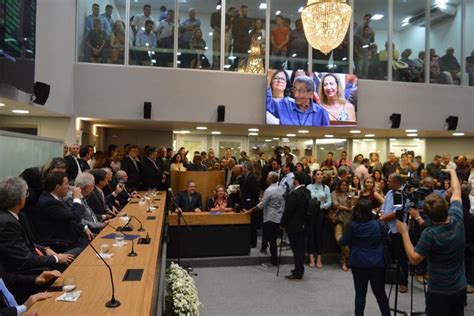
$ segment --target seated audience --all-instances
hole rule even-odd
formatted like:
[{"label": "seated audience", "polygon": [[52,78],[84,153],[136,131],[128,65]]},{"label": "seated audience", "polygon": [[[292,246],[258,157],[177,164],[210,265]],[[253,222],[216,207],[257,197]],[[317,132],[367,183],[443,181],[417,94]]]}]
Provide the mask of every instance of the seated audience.
[{"label": "seated audience", "polygon": [[35,217],[35,227],[40,238],[53,241],[66,241],[75,247],[83,248],[94,237],[88,226],[81,223],[81,219],[79,215],[79,209],[81,206],[81,189],[77,187],[73,187],[73,204],[72,208],[68,207],[63,201],[69,190],[67,175],[61,172],[54,172],[46,176],[44,184],[45,193],[43,192],[38,201],[38,213]]},{"label": "seated audience", "polygon": [[213,197],[209,198],[208,199],[207,204],[207,208],[206,206],[207,211],[218,212],[229,212],[233,211],[232,203],[231,199],[227,196],[227,194],[223,185],[219,185],[215,188]]},{"label": "seated audience", "polygon": [[202,212],[202,198],[201,194],[196,191],[196,186],[195,182],[191,180],[192,181],[188,181],[186,190],[178,193],[176,197],[176,204],[178,208],[178,211],[187,212]]},{"label": "seated audience", "polygon": [[452,79],[457,81],[459,85],[460,81],[461,71],[461,67],[457,59],[454,55],[454,48],[449,47],[446,51],[446,54],[439,59],[439,63],[440,69],[443,72],[447,72],[451,75]]},{"label": "seated audience", "polygon": [[25,204],[27,196],[27,185],[25,181],[18,177],[7,177],[0,180],[0,262],[7,271],[12,272],[26,271],[58,268],[58,265],[63,266],[58,269],[64,270],[67,264],[71,263],[74,259],[74,255],[70,254],[58,254],[48,247],[40,244],[35,244],[31,238],[31,233],[23,225],[20,211],[22,210]]},{"label": "seated audience", "polygon": [[95,182],[95,186],[92,192],[88,195],[86,199],[89,206],[94,212],[99,219],[103,215],[107,215],[116,216],[118,212],[114,205],[115,197],[123,191],[123,188],[119,185],[116,186],[116,190],[111,194],[105,196],[103,189],[107,186],[108,182],[107,178],[107,174],[104,170],[100,169],[96,169],[90,172],[94,178]]}]

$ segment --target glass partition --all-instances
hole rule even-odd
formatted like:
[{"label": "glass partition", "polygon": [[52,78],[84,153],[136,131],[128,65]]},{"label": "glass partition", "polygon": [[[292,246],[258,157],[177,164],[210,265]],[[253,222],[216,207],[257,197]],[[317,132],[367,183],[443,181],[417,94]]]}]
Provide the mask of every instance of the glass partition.
[{"label": "glass partition", "polygon": [[268,53],[266,49],[266,37],[269,36],[268,32],[265,28],[266,18],[265,20],[267,6],[265,1],[254,1],[226,0],[226,15],[225,19],[229,32],[226,31],[225,38],[225,59],[224,70],[250,73],[265,74],[265,54]]},{"label": "glass partition", "polygon": [[[179,1],[178,38],[178,47],[177,58],[178,68],[205,69],[218,69],[216,65],[212,68],[213,56],[217,59],[220,55],[220,47],[214,47],[214,43],[221,37],[219,33],[214,34],[214,29],[220,25],[220,6],[217,1],[211,0],[191,0],[187,1]],[[211,27],[211,22],[214,27]]]},{"label": "glass partition", "polygon": [[77,23],[78,30],[77,35],[77,51],[78,61],[94,63],[115,64],[124,64],[125,35],[126,23],[125,18],[126,4],[126,0],[112,2],[101,5],[93,0],[79,1],[77,3],[78,20]]},{"label": "glass partition", "polygon": [[462,6],[460,1],[455,1],[451,0],[447,1],[433,0],[431,9],[430,48],[430,82],[441,84],[459,85],[461,81],[461,68],[460,64],[461,56],[461,16]]},{"label": "glass partition", "polygon": [[261,153],[265,153],[267,158],[271,157],[273,155],[275,148],[279,146],[279,138],[275,138],[269,137],[266,138],[262,137],[249,137],[249,158],[256,161],[260,159],[259,158]]},{"label": "glass partition", "polygon": [[465,45],[466,67],[465,71],[466,77],[466,84],[474,88],[474,32],[471,31],[474,29],[474,0],[467,0],[467,5],[466,7],[467,11],[466,15],[467,19],[466,24],[466,41]]},{"label": "glass partition", "polygon": [[[360,79],[364,79],[387,80],[388,71],[388,4],[386,0],[377,1],[377,4],[370,0],[354,0],[354,57],[355,69],[354,73],[356,73]],[[393,60],[399,60],[399,53],[397,45],[398,38],[393,37]]]},{"label": "glass partition", "polygon": [[307,1],[301,0],[292,1],[280,0],[273,0],[271,3],[271,15],[272,19],[270,23],[271,24],[270,41],[270,68],[277,69],[284,68],[294,70],[303,69],[308,70],[308,46],[300,16],[303,7],[306,5]]},{"label": "glass partition", "polygon": [[130,1],[130,17],[129,22],[130,26],[129,41],[130,50],[129,51],[129,65],[172,67],[173,63],[174,31],[174,20],[175,16],[173,0],[163,1],[152,0],[145,3],[136,1]]},{"label": "glass partition", "polygon": [[340,161],[341,153],[345,151],[347,152],[347,139],[325,138],[327,139],[316,139],[316,162],[320,164],[327,159],[328,153],[333,152],[333,159],[336,161]]},{"label": "glass partition", "polygon": [[400,57],[398,62],[394,63],[393,72],[393,80],[397,81],[414,82],[424,82],[424,70],[425,48],[426,19],[425,14],[426,0],[394,0],[394,14],[393,33],[394,38],[399,40],[396,44],[400,49]]}]

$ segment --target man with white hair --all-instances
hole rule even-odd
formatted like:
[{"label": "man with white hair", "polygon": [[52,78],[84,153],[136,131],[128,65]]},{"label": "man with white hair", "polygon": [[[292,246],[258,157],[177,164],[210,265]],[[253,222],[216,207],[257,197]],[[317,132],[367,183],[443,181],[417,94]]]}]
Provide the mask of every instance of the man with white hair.
[{"label": "man with white hair", "polygon": [[[79,175],[76,179],[74,184],[81,189],[82,198],[80,198],[82,202],[81,206],[78,211],[81,218],[81,222],[89,227],[89,228],[94,234],[98,234],[110,221],[111,215],[107,214],[103,214],[99,216],[95,214],[88,204],[86,199],[91,193],[94,189],[95,185],[95,180],[93,175],[88,172],[86,172]],[[69,193],[66,199],[66,203],[72,205],[73,199],[72,195]]]}]

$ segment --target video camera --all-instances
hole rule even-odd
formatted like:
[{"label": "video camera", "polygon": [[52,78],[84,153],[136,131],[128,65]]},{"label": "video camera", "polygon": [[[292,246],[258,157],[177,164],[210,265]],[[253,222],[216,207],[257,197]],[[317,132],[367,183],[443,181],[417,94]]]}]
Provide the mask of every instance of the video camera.
[{"label": "video camera", "polygon": [[433,193],[433,189],[426,187],[421,187],[421,181],[418,179],[410,176],[407,181],[405,185],[402,186],[401,190],[394,192],[393,198],[394,204],[400,208],[396,213],[397,220],[403,221],[403,217],[404,213],[405,203],[408,202],[410,208],[421,208],[420,203],[422,203],[429,194]]}]

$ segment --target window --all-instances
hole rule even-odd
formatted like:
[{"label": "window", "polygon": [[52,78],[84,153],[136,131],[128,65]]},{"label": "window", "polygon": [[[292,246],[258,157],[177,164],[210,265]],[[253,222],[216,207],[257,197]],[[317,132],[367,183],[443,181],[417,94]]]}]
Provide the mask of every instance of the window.
[{"label": "window", "polygon": [[465,69],[467,77],[466,84],[474,88],[474,32],[471,31],[474,29],[474,0],[467,0],[467,8],[466,6],[467,11],[466,15],[467,19],[466,24],[466,30],[467,30],[465,47],[466,63],[466,69]]},{"label": "window", "polygon": [[88,1],[77,1],[78,6],[77,10],[78,18],[78,36],[77,51],[78,61],[92,63],[115,64],[124,64],[125,35],[127,26],[125,14],[126,5],[126,1],[116,1],[106,5],[102,5],[90,0]]}]

